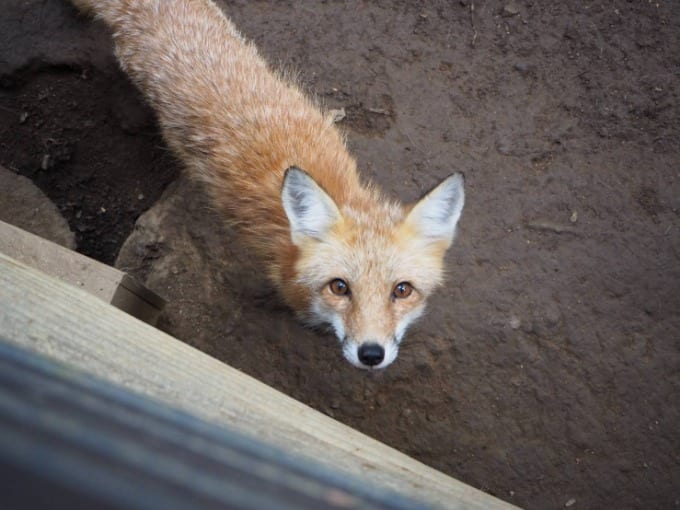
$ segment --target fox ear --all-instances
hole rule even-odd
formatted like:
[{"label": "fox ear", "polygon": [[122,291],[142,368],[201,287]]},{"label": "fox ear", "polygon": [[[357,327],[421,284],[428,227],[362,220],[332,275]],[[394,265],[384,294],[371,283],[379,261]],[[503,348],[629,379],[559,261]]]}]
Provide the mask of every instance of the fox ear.
[{"label": "fox ear", "polygon": [[330,229],[340,218],[340,213],[336,205],[329,195],[304,171],[296,167],[290,167],[285,173],[282,190],[282,203],[290,224],[292,239],[294,244],[298,245],[304,237],[323,240]]},{"label": "fox ear", "polygon": [[464,176],[460,173],[455,173],[445,179],[416,203],[406,218],[406,223],[413,227],[421,237],[435,241],[444,241],[448,245],[452,242],[455,235],[457,224],[461,215],[464,204]]}]

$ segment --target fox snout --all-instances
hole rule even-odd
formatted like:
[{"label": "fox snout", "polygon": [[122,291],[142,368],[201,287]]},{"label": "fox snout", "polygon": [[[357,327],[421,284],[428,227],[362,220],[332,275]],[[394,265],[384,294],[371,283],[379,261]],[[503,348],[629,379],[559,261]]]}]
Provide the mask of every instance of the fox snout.
[{"label": "fox snout", "polygon": [[369,369],[381,369],[386,367],[392,363],[396,358],[398,353],[398,345],[396,341],[390,341],[383,345],[372,341],[361,343],[345,339],[343,342],[343,353],[346,359],[353,365],[358,368]]},{"label": "fox snout", "polygon": [[383,347],[374,343],[367,343],[361,345],[358,349],[358,357],[362,364],[369,367],[373,367],[380,364],[384,359],[385,355],[385,351]]}]

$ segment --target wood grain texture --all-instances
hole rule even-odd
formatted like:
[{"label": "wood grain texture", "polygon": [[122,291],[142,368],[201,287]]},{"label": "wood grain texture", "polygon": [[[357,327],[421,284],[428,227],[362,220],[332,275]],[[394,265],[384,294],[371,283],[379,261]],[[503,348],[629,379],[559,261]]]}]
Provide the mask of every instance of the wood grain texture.
[{"label": "wood grain texture", "polygon": [[459,509],[506,509],[515,507],[464,484],[338,422],[130,316],[77,288],[72,287],[0,254],[0,331],[18,345],[66,363],[72,367],[196,415],[211,422],[228,427],[334,469],[440,508]]},{"label": "wood grain texture", "polygon": [[82,289],[124,311],[151,324],[155,323],[165,304],[164,300],[134,280],[126,273],[5,222],[0,221],[0,252],[20,262]]}]

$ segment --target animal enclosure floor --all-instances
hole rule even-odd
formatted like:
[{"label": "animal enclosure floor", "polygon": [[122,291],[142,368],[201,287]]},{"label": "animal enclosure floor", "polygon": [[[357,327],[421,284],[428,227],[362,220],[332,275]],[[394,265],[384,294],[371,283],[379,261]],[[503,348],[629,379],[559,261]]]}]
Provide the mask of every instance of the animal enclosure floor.
[{"label": "animal enclosure floor", "polygon": [[301,84],[333,109],[346,109],[342,125],[363,174],[400,199],[413,200],[453,170],[466,173],[467,199],[457,240],[447,260],[448,282],[432,299],[427,317],[408,333],[396,363],[381,374],[366,373],[348,365],[331,335],[302,329],[276,297],[235,237],[203,203],[201,190],[177,181],[182,169],[164,145],[153,114],[114,62],[109,33],[79,16],[65,0],[7,0],[0,15],[0,165],[30,178],[58,207],[74,232],[80,252],[111,264],[116,261],[172,302],[160,324],[168,332],[310,405],[458,479],[526,508],[626,509],[673,508],[680,505],[680,84],[680,3],[639,1],[369,2],[227,2],[224,10],[272,63],[297,70]]}]

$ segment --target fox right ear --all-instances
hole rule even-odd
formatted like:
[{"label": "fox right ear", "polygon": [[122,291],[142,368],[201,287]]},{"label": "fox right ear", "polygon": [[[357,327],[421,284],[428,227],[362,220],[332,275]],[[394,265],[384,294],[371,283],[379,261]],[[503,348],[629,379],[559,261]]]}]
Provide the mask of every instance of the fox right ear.
[{"label": "fox right ear", "polygon": [[455,235],[457,225],[461,215],[464,204],[464,178],[462,174],[456,172],[444,180],[417,202],[406,218],[406,222],[423,238],[433,241],[443,241],[447,247],[451,244]]},{"label": "fox right ear", "polygon": [[313,238],[319,240],[323,240],[330,229],[340,218],[340,213],[334,201],[314,180],[309,174],[296,167],[290,167],[285,173],[282,190],[282,203],[290,224],[292,241],[298,246],[305,238]]}]

